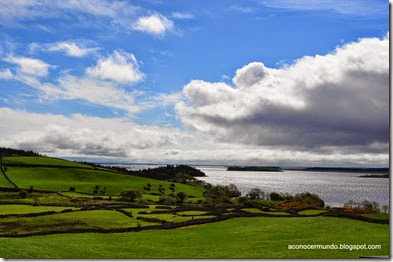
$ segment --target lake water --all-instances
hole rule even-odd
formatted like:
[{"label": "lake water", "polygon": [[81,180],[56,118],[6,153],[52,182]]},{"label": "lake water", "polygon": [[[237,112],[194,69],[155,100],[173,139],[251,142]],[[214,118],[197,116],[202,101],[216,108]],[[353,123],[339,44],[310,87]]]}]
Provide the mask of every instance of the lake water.
[{"label": "lake water", "polygon": [[365,199],[379,202],[381,205],[389,203],[389,179],[385,178],[363,178],[357,177],[364,174],[354,173],[332,172],[291,171],[277,172],[230,171],[228,172],[225,167],[198,167],[208,176],[199,178],[199,179],[215,185],[226,185],[233,182],[244,195],[252,188],[259,188],[266,192],[277,192],[294,194],[305,192],[316,193],[324,200],[327,205],[334,206],[342,206],[347,200],[353,200],[359,203]]},{"label": "lake water", "polygon": [[[326,205],[335,206],[342,206],[347,200],[352,200],[360,202],[366,199],[370,201],[378,201],[381,205],[389,203],[389,179],[385,178],[360,178],[358,176],[367,174],[361,173],[326,172],[296,171],[272,172],[236,171],[227,171],[225,167],[206,167],[198,166],[197,168],[205,173],[207,177],[199,177],[198,179],[205,181],[214,185],[226,185],[231,183],[235,184],[244,195],[253,188],[259,188],[265,192],[277,192],[293,194],[305,192],[316,193],[325,201]],[[128,169],[137,170],[156,166],[144,165],[122,165]]]}]

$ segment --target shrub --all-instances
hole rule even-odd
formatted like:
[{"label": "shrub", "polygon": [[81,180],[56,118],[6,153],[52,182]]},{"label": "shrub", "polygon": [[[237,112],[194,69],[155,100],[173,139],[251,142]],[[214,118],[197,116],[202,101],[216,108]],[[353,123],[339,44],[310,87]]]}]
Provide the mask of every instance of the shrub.
[{"label": "shrub", "polygon": [[225,186],[226,194],[229,198],[236,197],[237,197],[241,196],[241,192],[239,190],[236,185],[232,184],[228,184],[230,185]]},{"label": "shrub", "polygon": [[175,190],[175,184],[173,183],[171,183],[169,187],[169,188],[172,192],[173,194]]},{"label": "shrub", "polygon": [[284,200],[283,196],[279,193],[275,192],[272,192],[269,194],[270,200],[275,201],[280,201]]},{"label": "shrub", "polygon": [[26,197],[28,193],[26,190],[23,190],[18,193],[19,197],[23,198],[27,198]]},{"label": "shrub", "polygon": [[247,195],[248,198],[253,199],[261,199],[263,195],[264,197],[265,195],[265,193],[261,190],[258,188],[255,188],[251,189]]},{"label": "shrub", "polygon": [[30,186],[28,192],[28,193],[32,193],[34,189],[34,187],[32,186]]},{"label": "shrub", "polygon": [[162,196],[159,198],[159,202],[160,204],[171,205],[176,204],[177,200],[176,198],[169,196]]},{"label": "shrub", "polygon": [[238,200],[239,203],[243,203],[247,202],[248,199],[245,197],[239,197]]},{"label": "shrub", "polygon": [[149,183],[147,183],[146,186],[143,187],[144,190],[149,191],[151,190],[151,184]]},{"label": "shrub", "polygon": [[136,199],[142,197],[142,193],[138,190],[126,190],[122,192],[121,195],[123,201],[133,202]]},{"label": "shrub", "polygon": [[318,207],[324,207],[324,201],[316,194],[306,193],[302,193],[300,194],[296,194],[293,198],[294,201],[307,203]]},{"label": "shrub", "polygon": [[206,188],[206,189],[203,194],[203,195],[206,199],[207,202],[215,204],[219,203],[223,203],[226,202],[226,203],[230,202],[229,197],[228,199],[226,188],[223,186],[214,186],[208,185]]},{"label": "shrub", "polygon": [[181,204],[183,203],[186,197],[186,194],[184,192],[180,192],[176,194],[177,201],[180,205]]},{"label": "shrub", "polygon": [[95,195],[98,194],[100,186],[98,185],[96,185],[93,190],[93,194]]},{"label": "shrub", "polygon": [[373,208],[373,206],[371,202],[367,200],[363,200],[361,203],[361,207],[368,210],[372,210]]},{"label": "shrub", "polygon": [[164,187],[160,184],[158,187],[158,192],[159,190],[160,195],[164,195],[165,193],[165,188],[162,188]]}]

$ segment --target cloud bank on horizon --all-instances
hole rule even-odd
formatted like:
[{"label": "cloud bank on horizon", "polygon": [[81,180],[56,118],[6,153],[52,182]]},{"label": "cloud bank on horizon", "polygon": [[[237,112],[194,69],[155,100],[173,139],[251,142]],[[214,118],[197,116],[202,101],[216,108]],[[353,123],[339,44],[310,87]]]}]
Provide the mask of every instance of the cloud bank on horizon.
[{"label": "cloud bank on horizon", "polygon": [[[5,30],[0,36],[0,91],[4,94],[0,99],[0,146],[35,150],[48,155],[95,160],[116,161],[227,164],[360,166],[385,166],[389,162],[389,41],[384,23],[386,18],[382,11],[369,14],[346,12],[348,5],[329,8],[306,1],[300,1],[294,6],[288,5],[287,1],[261,1],[252,6],[226,5],[221,14],[213,14],[220,3],[190,7],[179,4],[156,3],[148,5],[131,3],[127,1],[5,1],[0,3],[0,26]],[[349,26],[358,33],[353,35],[336,29],[326,29],[326,34],[337,39],[329,45],[305,36],[292,36],[298,49],[293,49],[281,42],[280,36],[270,33],[271,43],[262,35],[253,36],[262,31],[288,30],[275,23],[295,16],[299,18],[299,27],[311,36],[319,34],[320,28],[301,24],[305,14],[311,17],[316,11],[325,23],[341,23],[352,14],[358,20]],[[376,27],[363,32],[358,30],[364,23]],[[235,18],[242,27],[240,32],[232,22]],[[260,48],[270,51],[260,57]],[[243,36],[250,36],[247,42],[238,39]],[[226,45],[227,49],[216,47],[216,43]],[[204,36],[211,40],[207,47]],[[302,45],[306,39],[310,44]]]}]

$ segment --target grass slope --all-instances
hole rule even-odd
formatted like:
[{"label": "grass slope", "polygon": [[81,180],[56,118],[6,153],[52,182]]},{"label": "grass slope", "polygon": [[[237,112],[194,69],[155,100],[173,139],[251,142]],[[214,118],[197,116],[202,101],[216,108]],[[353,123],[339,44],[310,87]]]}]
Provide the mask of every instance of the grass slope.
[{"label": "grass slope", "polygon": [[18,214],[37,213],[49,211],[61,211],[65,209],[69,209],[69,207],[64,207],[46,206],[42,206],[22,205],[0,205],[0,215],[9,214]]},{"label": "grass slope", "polygon": [[44,157],[4,157],[3,160],[3,164],[6,166],[11,164],[32,165],[46,165],[50,166],[52,165],[56,166],[77,167],[88,168],[92,168],[91,166],[78,163],[61,159],[56,158]]},{"label": "grass slope", "polygon": [[[389,226],[339,218],[323,217],[311,217],[309,218],[243,218],[233,219],[221,222],[169,230],[152,230],[120,234],[95,234],[91,233],[79,234],[65,234],[23,238],[0,238],[0,255],[5,258],[212,258],[216,257],[221,258],[357,258],[361,256],[380,256],[389,254]],[[333,244],[382,244],[382,250],[360,250],[356,251],[340,250],[288,250],[287,246],[294,244]]]},{"label": "grass slope", "polygon": [[[168,194],[170,182],[155,180],[147,178],[121,174],[99,170],[64,168],[49,168],[37,167],[33,168],[23,167],[8,167],[7,174],[13,182],[22,188],[28,188],[33,185],[35,189],[51,190],[56,191],[66,191],[71,187],[75,187],[77,192],[91,193],[96,185],[100,185],[102,187],[106,186],[106,194],[117,194],[126,189],[138,189],[142,190],[144,186],[149,182],[152,186],[151,192],[158,192],[158,185],[162,184]],[[176,183],[175,184],[175,193],[182,191],[188,195],[197,196],[202,196],[202,188]]]}]

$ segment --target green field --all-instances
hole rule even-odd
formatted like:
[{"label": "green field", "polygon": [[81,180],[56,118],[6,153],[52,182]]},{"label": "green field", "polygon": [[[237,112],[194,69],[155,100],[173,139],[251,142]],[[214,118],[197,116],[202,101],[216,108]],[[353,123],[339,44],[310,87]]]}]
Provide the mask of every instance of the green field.
[{"label": "green field", "polygon": [[[389,254],[389,226],[338,218],[319,217],[301,218],[262,218],[243,218],[233,219],[221,222],[169,230],[150,230],[130,233],[116,234],[99,234],[95,233],[73,234],[65,234],[20,238],[0,238],[0,253],[2,257],[9,258],[213,258],[217,257],[224,258],[357,258],[361,256],[385,256]],[[287,246],[297,244],[333,244],[379,244],[383,248],[379,250],[360,250],[356,251],[340,250],[288,250]]]},{"label": "green field", "polygon": [[366,214],[362,215],[362,216],[370,218],[379,219],[389,219],[389,214],[382,213],[378,213],[376,214]]},{"label": "green field", "polygon": [[[95,186],[99,185],[102,187],[106,186],[106,195],[118,194],[127,189],[138,189],[143,190],[143,188],[149,182],[152,186],[151,192],[158,193],[158,185],[162,184],[168,194],[170,182],[160,181],[142,177],[120,174],[107,171],[86,169],[62,168],[55,168],[37,167],[33,168],[27,167],[9,167],[7,171],[9,178],[21,188],[28,188],[32,186],[36,189],[50,190],[55,191],[68,191],[70,187],[75,187],[76,192],[92,193]],[[175,193],[183,191],[188,195],[202,197],[202,189],[198,187],[177,183],[175,183]]]},{"label": "green field", "polygon": [[0,224],[0,232],[9,234],[10,233],[27,233],[44,231],[49,230],[64,230],[72,228],[101,228],[105,229],[112,228],[136,227],[139,222],[142,226],[154,224],[154,223],[145,222],[128,217],[119,212],[104,210],[92,210],[90,211],[83,211],[35,217],[13,217],[3,218]]},{"label": "green field", "polygon": [[50,211],[61,211],[65,209],[70,209],[66,207],[46,206],[41,206],[21,205],[0,205],[0,215],[9,214],[19,214],[36,213]]},{"label": "green field", "polygon": [[44,157],[4,157],[3,160],[3,164],[6,166],[10,164],[31,165],[40,165],[57,166],[74,167],[78,167],[91,169],[92,167],[88,165],[78,163],[61,159],[56,158]]},{"label": "green field", "polygon": [[[12,234],[15,238],[0,237],[0,257],[9,258],[357,258],[361,256],[386,256],[389,252],[389,225],[366,222],[347,218],[329,217],[297,217],[296,212],[292,214],[279,209],[276,205],[284,201],[257,200],[242,204],[235,198],[228,199],[224,202],[212,204],[203,197],[204,187],[176,183],[174,192],[169,189],[172,182],[152,179],[131,175],[54,158],[34,157],[8,157],[4,161],[8,165],[6,173],[20,188],[33,190],[1,189],[0,194],[0,215],[13,215],[0,218],[0,235],[6,236]],[[344,244],[351,245],[372,244],[383,246],[378,250],[290,250],[287,246],[300,244]],[[160,207],[158,185],[163,185],[167,199],[175,199],[173,193],[184,192],[187,196],[184,203],[171,204],[170,208]],[[120,196],[121,192],[129,189],[136,189],[144,194],[133,202]],[[69,233],[76,229],[93,231],[109,230],[113,232],[125,228],[139,232],[121,233]],[[332,211],[328,209],[315,210],[309,209],[297,213],[303,215],[314,215]],[[362,216],[388,220],[389,214],[370,214]],[[218,219],[202,221],[208,224],[198,225],[200,219],[219,218],[228,220],[217,222],[212,222]],[[105,193],[92,194],[96,185],[106,189]],[[16,234],[50,234],[45,236],[15,237]],[[0,187],[12,187],[1,174]],[[57,214],[35,214],[54,210]],[[144,189],[147,183],[151,183],[151,191]],[[289,216],[294,217],[264,217],[264,215]],[[73,212],[59,213],[65,209],[72,209]],[[68,192],[69,188],[74,187],[76,192]],[[146,226],[155,226],[155,229],[147,229]],[[57,234],[53,231],[70,232]],[[168,226],[177,228],[164,230]],[[264,212],[266,207],[273,211]],[[151,213],[159,210],[159,214]]]},{"label": "green field", "polygon": [[308,209],[310,210],[305,210],[298,212],[298,214],[303,215],[314,215],[321,214],[327,212],[324,210],[316,210]]}]

